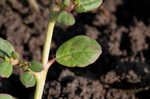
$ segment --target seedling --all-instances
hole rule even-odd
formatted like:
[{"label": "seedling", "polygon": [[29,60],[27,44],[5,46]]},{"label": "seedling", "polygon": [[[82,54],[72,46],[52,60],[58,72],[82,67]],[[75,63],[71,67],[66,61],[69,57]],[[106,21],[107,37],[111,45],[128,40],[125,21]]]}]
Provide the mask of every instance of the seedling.
[{"label": "seedling", "polygon": [[[13,70],[13,66],[19,66],[24,72],[20,75],[20,79],[22,83],[26,87],[32,87],[36,85],[36,87],[34,99],[42,99],[42,96],[47,73],[51,65],[56,61],[62,65],[69,67],[85,67],[95,62],[97,58],[101,55],[102,51],[101,50],[101,46],[94,40],[86,36],[81,35],[74,37],[71,39],[67,41],[59,47],[56,53],[56,57],[53,59],[49,60],[50,46],[52,38],[54,26],[55,26],[56,21],[61,24],[69,25],[73,25],[75,23],[75,19],[71,12],[76,11],[74,12],[80,13],[90,11],[94,9],[99,7],[102,3],[102,0],[54,0],[51,7],[50,11],[50,18],[46,35],[43,51],[42,61],[40,62],[35,62],[37,61],[32,62],[28,62],[19,60],[19,56],[15,51],[14,47],[7,41],[1,38],[0,39],[0,59],[1,57],[0,66],[0,76],[4,78],[7,78],[11,76]],[[0,94],[0,99],[15,99],[15,98],[9,95],[5,94]]]}]

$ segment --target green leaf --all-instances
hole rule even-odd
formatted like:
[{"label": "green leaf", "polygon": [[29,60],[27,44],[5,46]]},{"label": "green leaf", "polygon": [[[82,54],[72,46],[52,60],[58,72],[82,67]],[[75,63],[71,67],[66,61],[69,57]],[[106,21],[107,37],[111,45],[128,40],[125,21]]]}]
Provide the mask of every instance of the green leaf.
[{"label": "green leaf", "polygon": [[11,96],[12,95],[5,94],[0,94],[0,99],[17,99]]},{"label": "green leaf", "polygon": [[12,52],[11,55],[14,59],[18,59],[19,58],[19,54],[15,52]]},{"label": "green leaf", "polygon": [[60,2],[57,4],[60,9],[63,9],[64,7],[64,5]]},{"label": "green leaf", "polygon": [[75,37],[61,45],[57,51],[56,54],[56,61],[61,64],[68,67],[84,67],[90,64],[91,64],[96,61],[96,60],[100,55],[102,51],[101,50],[101,46],[94,40],[86,36],[77,36]]},{"label": "green leaf", "polygon": [[12,51],[13,53],[14,49],[13,47],[8,41],[1,38],[0,39],[0,57],[9,56],[10,58]]},{"label": "green leaf", "polygon": [[39,72],[43,70],[43,65],[39,62],[33,61],[35,62],[31,62],[29,66],[30,69],[35,72]]},{"label": "green leaf", "polygon": [[64,5],[68,7],[68,5],[69,7],[71,3],[70,0],[64,0]]},{"label": "green leaf", "polygon": [[0,50],[0,58],[4,58],[7,54],[4,52]]},{"label": "green leaf", "polygon": [[79,6],[78,6],[74,9],[79,13],[90,11],[97,8],[101,5],[103,0],[80,0],[80,2]]},{"label": "green leaf", "polygon": [[75,0],[72,2],[76,5],[80,4],[80,0]]},{"label": "green leaf", "polygon": [[31,72],[27,71],[22,74],[21,75],[20,79],[23,85],[28,88],[28,87],[32,87],[35,86],[36,82],[36,81],[34,76]]},{"label": "green leaf", "polygon": [[11,64],[9,63],[11,62],[5,61],[4,62],[0,62],[0,77],[2,77],[6,78],[10,77],[11,73],[12,75],[13,68]]},{"label": "green leaf", "polygon": [[65,11],[62,11],[59,15],[57,21],[58,23],[68,25],[73,25],[75,23],[75,19],[74,19],[73,15]]}]

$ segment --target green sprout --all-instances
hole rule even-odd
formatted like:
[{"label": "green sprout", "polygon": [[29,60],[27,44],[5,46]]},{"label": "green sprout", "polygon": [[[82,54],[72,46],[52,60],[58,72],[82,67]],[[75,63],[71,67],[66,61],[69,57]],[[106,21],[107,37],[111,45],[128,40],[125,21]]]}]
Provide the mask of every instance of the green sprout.
[{"label": "green sprout", "polygon": [[[57,22],[61,24],[67,25],[71,25],[75,24],[75,19],[72,13],[74,11],[78,13],[82,13],[85,12],[90,11],[97,8],[102,4],[102,0],[54,0],[50,9],[50,17],[48,25],[48,29],[47,29],[45,41],[43,50],[42,61],[40,62],[32,61],[34,62],[28,62],[19,60],[19,56],[15,51],[14,47],[7,41],[1,38],[0,39],[0,57],[3,61],[0,61],[0,77],[2,77],[7,78],[11,76],[13,70],[13,66],[18,66],[24,71],[20,76],[20,80],[22,84],[26,87],[32,87],[36,85],[35,96],[34,94],[34,99],[42,99],[42,96],[44,88],[46,78],[48,71],[52,64],[56,61],[60,64],[67,67],[85,67],[95,62],[101,54],[102,50],[101,46],[97,43],[97,41],[90,38],[86,36],[81,35],[74,37],[71,39],[67,41],[59,47],[56,53],[56,57],[53,59],[49,60],[49,56],[51,43],[52,38],[55,24]],[[9,95],[5,94],[0,94],[0,99],[15,99],[15,98]]]}]

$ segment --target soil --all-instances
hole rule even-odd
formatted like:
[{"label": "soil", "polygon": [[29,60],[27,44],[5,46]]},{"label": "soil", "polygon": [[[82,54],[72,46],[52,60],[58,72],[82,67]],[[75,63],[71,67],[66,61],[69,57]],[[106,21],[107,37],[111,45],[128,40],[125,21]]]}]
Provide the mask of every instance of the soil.
[{"label": "soil", "polygon": [[[52,66],[48,73],[44,92],[43,99],[150,99],[150,54],[150,13],[147,12],[150,7],[150,0],[104,0],[103,7],[104,9],[101,11],[97,10],[97,11],[80,14],[75,13],[76,19],[76,23],[72,26],[62,26],[58,24],[56,26],[54,32],[53,40],[51,48],[51,58],[55,57],[55,53],[57,48],[65,41],[77,35],[86,35],[96,40],[101,44],[103,53],[97,61],[89,66],[85,68],[67,68],[60,65],[56,63]],[[32,9],[26,0],[13,0],[13,2],[1,2],[0,7],[0,37],[9,40],[15,47],[16,51],[20,54],[20,58],[29,61],[34,60],[39,61],[41,60],[41,56],[45,35],[46,30],[48,22],[49,8],[49,0],[39,0],[38,3],[40,6],[40,12],[37,12]],[[36,88],[26,88],[20,83],[18,74],[21,72],[19,69],[15,68],[12,76],[8,79],[0,79],[0,93],[8,93],[20,99],[33,99],[34,89]]]}]

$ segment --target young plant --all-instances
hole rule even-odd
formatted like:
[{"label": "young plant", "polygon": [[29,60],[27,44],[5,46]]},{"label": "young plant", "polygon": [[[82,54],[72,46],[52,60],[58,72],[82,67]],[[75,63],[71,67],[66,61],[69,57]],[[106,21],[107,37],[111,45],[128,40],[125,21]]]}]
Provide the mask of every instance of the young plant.
[{"label": "young plant", "polygon": [[[19,56],[15,51],[14,47],[7,41],[1,38],[0,39],[0,59],[1,57],[0,66],[0,76],[4,78],[7,78],[11,76],[13,70],[13,66],[19,66],[24,72],[20,75],[20,79],[22,83],[26,87],[32,87],[36,85],[35,96],[34,94],[34,99],[42,99],[42,96],[44,88],[47,73],[51,65],[56,61],[62,65],[69,67],[85,67],[92,63],[96,61],[96,59],[100,56],[102,52],[101,50],[101,46],[94,40],[86,36],[81,35],[74,37],[71,39],[67,41],[59,47],[56,53],[56,57],[53,59],[49,60],[50,47],[54,28],[56,21],[61,24],[69,25],[73,25],[75,23],[75,19],[71,12],[76,11],[74,12],[80,13],[90,11],[94,9],[99,7],[102,3],[102,0],[53,0],[56,1],[52,3],[52,6],[50,10],[50,18],[46,35],[43,51],[42,59],[41,63],[35,61],[31,62],[21,61],[19,60]],[[0,94],[0,99],[6,99],[6,97],[9,99],[15,99],[15,98],[9,95],[5,94]]]}]

